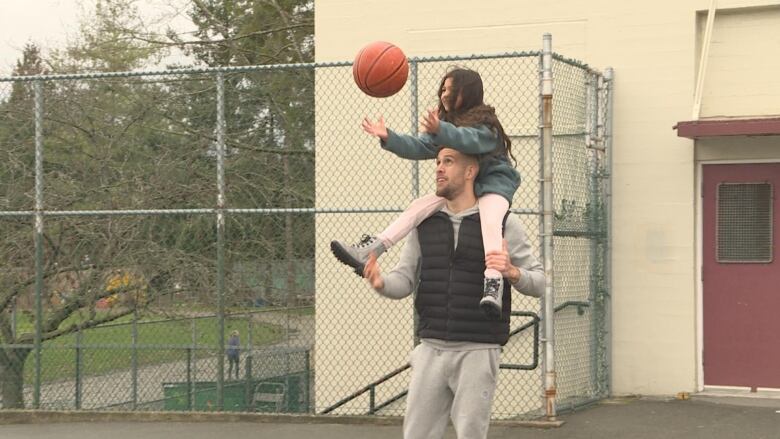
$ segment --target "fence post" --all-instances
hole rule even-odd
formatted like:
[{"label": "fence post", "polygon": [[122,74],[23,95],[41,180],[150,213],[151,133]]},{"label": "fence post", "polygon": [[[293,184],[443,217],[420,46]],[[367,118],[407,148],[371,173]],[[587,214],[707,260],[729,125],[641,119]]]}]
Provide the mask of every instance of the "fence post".
[{"label": "fence post", "polygon": [[589,245],[589,256],[590,264],[588,302],[595,306],[590,307],[590,329],[589,340],[591,348],[590,355],[590,388],[596,390],[599,386],[599,316],[595,305],[599,296],[601,266],[598,255],[600,251],[602,238],[600,234],[602,225],[599,220],[603,205],[600,191],[599,176],[600,169],[599,158],[603,147],[600,135],[601,120],[598,103],[599,86],[601,79],[597,73],[585,71],[586,79],[585,85],[587,94],[585,110],[586,130],[586,139],[585,144],[587,156],[589,161],[588,202],[585,212],[586,216]]},{"label": "fence post", "polygon": [[310,390],[311,373],[310,364],[310,351],[308,348],[304,353],[304,382],[303,386],[305,390],[306,412],[308,413],[312,411],[311,403]]},{"label": "fence post", "polygon": [[191,334],[192,338],[191,345],[192,356],[191,365],[191,375],[190,379],[193,384],[190,401],[190,406],[193,410],[195,406],[195,393],[197,390],[197,356],[198,352],[197,347],[197,332],[196,321],[194,317],[191,320]]},{"label": "fence post", "polygon": [[187,396],[187,410],[192,412],[193,406],[193,400],[194,396],[193,393],[192,370],[192,358],[193,348],[191,347],[186,349],[186,364]]},{"label": "fence post", "polygon": [[[414,60],[410,60],[409,64],[410,86],[410,101],[411,109],[410,132],[412,136],[417,136],[418,132],[418,122],[419,116],[418,105],[418,63]],[[413,199],[419,198],[419,161],[415,160],[412,163],[412,195]]]},{"label": "fence post", "polygon": [[17,335],[17,315],[16,311],[18,304],[18,296],[13,298],[13,302],[11,305],[11,330],[12,340],[15,340]]},{"label": "fence post", "polygon": [[[419,82],[418,69],[418,61],[413,59],[409,61],[409,73],[411,117],[410,122],[410,133],[414,136],[418,136],[419,117],[418,86]],[[420,187],[419,180],[419,161],[415,160],[412,163],[412,187],[411,194],[413,199],[419,198],[419,191]],[[412,307],[413,321],[413,345],[416,346],[419,342],[417,335],[417,329],[419,325],[419,317],[414,307]]]},{"label": "fence post", "polygon": [[612,189],[613,164],[612,141],[614,71],[611,67],[605,69],[604,75],[606,96],[605,101],[605,116],[603,137],[606,156],[607,179],[605,186],[605,196],[606,222],[605,229],[607,234],[605,264],[606,291],[603,310],[605,338],[603,342],[605,346],[606,375],[605,380],[605,390],[607,395],[611,393],[611,365],[610,361],[611,355],[611,303],[610,299],[612,292]]},{"label": "fence post", "polygon": [[244,385],[245,391],[245,407],[248,409],[245,411],[249,411],[249,409],[254,404],[252,404],[254,397],[254,382],[252,379],[252,355],[249,351],[245,356],[245,363],[244,367],[245,373]]},{"label": "fence post", "polygon": [[197,391],[198,361],[198,332],[194,316],[190,321],[190,325],[192,336],[192,369],[191,373],[192,373],[191,379],[194,384],[190,400],[190,407],[195,408],[195,392]]},{"label": "fence post", "polygon": [[77,410],[81,409],[82,383],[81,377],[82,375],[82,333],[79,328],[76,333],[75,352],[75,407]]},{"label": "fence post", "polygon": [[217,197],[217,283],[218,305],[218,345],[217,398],[218,411],[222,411],[224,407],[224,373],[225,329],[225,312],[224,295],[225,285],[224,248],[225,220],[224,216],[225,198],[224,167],[225,143],[224,91],[224,72],[217,72],[216,77],[217,105],[216,137],[217,183],[218,192]]},{"label": "fence post", "polygon": [[134,305],[133,318],[131,325],[131,384],[132,409],[136,410],[137,406],[138,386],[138,330],[137,323],[138,319],[137,306]]},{"label": "fence post", "polygon": [[34,373],[33,409],[40,409],[41,375],[42,323],[43,316],[42,305],[43,281],[43,84],[42,80],[35,80],[34,85],[35,141],[35,229],[34,234],[35,256],[35,324],[34,349],[35,368]]},{"label": "fence post", "polygon": [[251,406],[254,395],[254,387],[252,377],[252,350],[253,314],[250,312],[247,313],[247,331],[246,338],[247,342],[244,355],[245,385],[244,383],[245,391],[245,407],[249,408]]},{"label": "fence post", "polygon": [[553,89],[551,34],[547,33],[543,38],[542,71],[541,85],[542,91],[542,131],[543,153],[543,174],[542,178],[543,192],[543,255],[546,280],[546,290],[543,298],[545,355],[544,360],[544,382],[546,415],[549,421],[556,420],[556,382],[554,344],[554,292],[553,249],[554,220],[553,187],[552,113]]}]

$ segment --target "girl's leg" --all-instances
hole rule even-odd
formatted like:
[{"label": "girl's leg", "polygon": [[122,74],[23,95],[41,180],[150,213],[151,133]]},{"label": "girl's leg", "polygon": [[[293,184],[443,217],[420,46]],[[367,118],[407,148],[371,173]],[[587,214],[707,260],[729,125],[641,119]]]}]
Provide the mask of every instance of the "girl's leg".
[{"label": "girl's leg", "polygon": [[[491,194],[485,194],[478,199],[479,205],[481,228],[485,255],[492,251],[501,251],[503,244],[503,219],[509,208],[509,202],[501,195],[489,193]],[[494,269],[485,269],[485,277],[494,278],[501,278],[501,273]]]},{"label": "girl's leg", "polygon": [[413,201],[409,207],[381,233],[376,236],[384,243],[387,249],[397,243],[422,222],[422,221],[443,208],[446,202],[445,199],[434,194],[429,194]]},{"label": "girl's leg", "polygon": [[362,277],[366,262],[371,253],[378,257],[389,248],[398,242],[428,217],[441,209],[447,200],[434,194],[430,194],[413,201],[407,209],[381,233],[375,237],[364,235],[360,242],[353,246],[337,240],[331,241],[331,250],[339,261],[352,267],[358,275]]},{"label": "girl's leg", "polygon": [[[509,207],[509,202],[502,196],[490,193],[484,195],[479,198],[480,221],[485,255],[492,251],[501,251],[503,246],[503,219]],[[480,302],[480,306],[489,317],[498,319],[501,315],[503,296],[503,279],[501,273],[494,269],[486,269],[484,273],[485,279],[484,284],[483,297]]]}]

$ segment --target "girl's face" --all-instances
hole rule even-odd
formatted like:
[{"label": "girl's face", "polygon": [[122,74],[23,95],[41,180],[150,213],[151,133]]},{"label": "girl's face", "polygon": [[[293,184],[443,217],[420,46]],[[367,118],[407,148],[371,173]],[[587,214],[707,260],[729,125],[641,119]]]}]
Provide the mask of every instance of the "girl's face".
[{"label": "girl's face", "polygon": [[[454,109],[450,107],[451,97],[454,92],[453,87],[453,79],[450,77],[445,79],[442,90],[441,97],[441,102],[446,112],[450,112]],[[459,93],[455,102],[455,109],[459,109],[462,104],[462,97]]]}]

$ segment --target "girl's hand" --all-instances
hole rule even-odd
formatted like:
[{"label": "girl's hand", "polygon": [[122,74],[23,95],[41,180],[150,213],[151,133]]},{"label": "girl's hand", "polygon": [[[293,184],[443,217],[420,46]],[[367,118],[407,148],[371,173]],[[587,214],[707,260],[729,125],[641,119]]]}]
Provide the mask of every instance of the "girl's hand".
[{"label": "girl's hand", "polygon": [[429,109],[426,114],[421,120],[421,131],[434,135],[438,134],[440,126],[440,120],[438,116],[438,111]]},{"label": "girl's hand", "polygon": [[373,122],[366,117],[362,123],[362,127],[365,132],[371,135],[378,137],[383,141],[386,141],[388,137],[388,133],[383,116],[380,116],[377,122]]}]

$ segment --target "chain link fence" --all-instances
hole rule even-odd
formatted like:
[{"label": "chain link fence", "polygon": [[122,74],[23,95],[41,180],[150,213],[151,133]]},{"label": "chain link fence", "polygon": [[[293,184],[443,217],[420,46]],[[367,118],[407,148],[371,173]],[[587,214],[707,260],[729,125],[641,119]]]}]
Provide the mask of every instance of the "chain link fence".
[{"label": "chain link fence", "polygon": [[[357,240],[362,233],[378,233],[415,198],[434,191],[434,163],[405,161],[386,152],[358,128],[362,117],[384,115],[390,128],[416,134],[419,114],[435,106],[437,87],[446,70],[455,64],[480,71],[486,85],[485,101],[494,106],[513,143],[512,151],[523,180],[511,208],[521,219],[538,256],[542,250],[541,52],[410,60],[410,81],[402,91],[386,100],[366,97],[352,84],[351,63],[314,64],[6,78],[0,79],[0,250],[6,263],[0,277],[0,372],[2,407],[68,410],[160,410],[402,415],[409,376],[407,356],[415,344],[412,302],[383,300],[328,252],[330,239]],[[556,373],[558,406],[565,409],[608,395],[608,229],[610,81],[584,64],[556,56],[553,64],[554,260],[554,364],[545,365],[544,317],[540,301],[513,292],[512,338],[504,349],[493,417],[535,419],[545,414],[544,370]],[[400,254],[400,244],[381,257],[382,267],[391,268]]]}]

